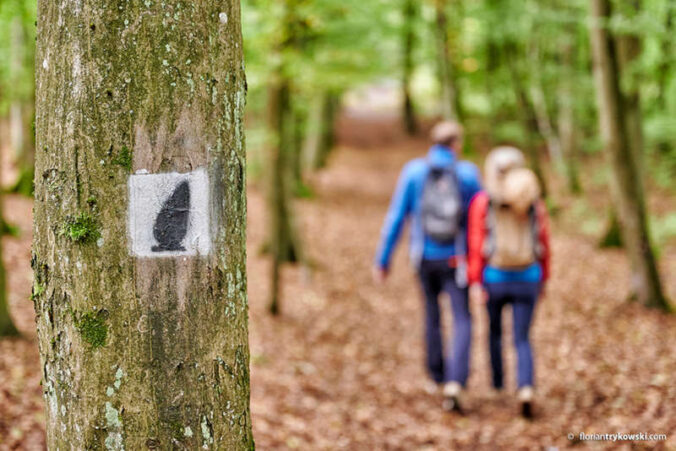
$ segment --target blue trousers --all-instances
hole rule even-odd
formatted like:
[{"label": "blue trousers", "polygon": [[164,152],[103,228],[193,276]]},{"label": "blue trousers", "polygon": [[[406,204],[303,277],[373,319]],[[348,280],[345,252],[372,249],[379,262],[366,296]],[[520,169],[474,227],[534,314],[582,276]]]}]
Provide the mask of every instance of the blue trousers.
[{"label": "blue trousers", "polygon": [[[425,334],[427,353],[427,367],[430,375],[435,382],[439,383],[453,381],[465,386],[469,372],[469,360],[471,337],[471,318],[468,303],[468,290],[459,288],[455,281],[455,269],[449,267],[448,261],[424,260],[421,265],[419,272],[419,276],[425,300],[425,317],[426,329]],[[451,346],[451,352],[445,357],[443,348],[440,318],[439,297],[442,292],[450,295],[453,318],[453,336]]]},{"label": "blue trousers", "polygon": [[493,386],[499,389],[503,388],[502,334],[502,310],[505,305],[512,304],[514,345],[517,353],[517,379],[518,387],[533,386],[534,382],[532,349],[529,339],[529,332],[536,303],[541,284],[532,282],[502,282],[498,283],[486,283],[489,299],[487,306],[489,315],[490,327],[489,341]]}]

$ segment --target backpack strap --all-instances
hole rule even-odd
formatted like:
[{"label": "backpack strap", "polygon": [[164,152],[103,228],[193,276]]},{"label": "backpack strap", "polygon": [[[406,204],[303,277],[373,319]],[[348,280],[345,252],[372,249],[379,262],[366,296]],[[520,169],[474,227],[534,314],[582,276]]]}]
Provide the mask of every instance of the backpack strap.
[{"label": "backpack strap", "polygon": [[538,215],[537,210],[537,203],[534,203],[529,210],[529,214],[531,230],[531,234],[533,242],[533,246],[534,254],[536,260],[540,260],[544,254],[544,249],[539,239],[539,231],[540,227]]},{"label": "backpack strap", "polygon": [[494,207],[494,201],[489,197],[486,213],[486,217],[485,226],[486,232],[485,239],[483,245],[482,251],[483,257],[489,261],[495,251],[496,246],[495,229],[495,220],[496,222]]}]

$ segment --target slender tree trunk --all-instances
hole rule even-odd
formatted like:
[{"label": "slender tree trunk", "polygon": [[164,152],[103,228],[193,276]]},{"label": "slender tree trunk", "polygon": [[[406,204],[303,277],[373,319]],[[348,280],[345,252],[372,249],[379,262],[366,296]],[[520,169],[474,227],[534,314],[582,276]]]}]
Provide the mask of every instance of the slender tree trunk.
[{"label": "slender tree trunk", "polygon": [[[634,156],[641,191],[644,191],[643,136],[640,91],[640,82],[638,74],[637,61],[641,51],[641,42],[637,34],[625,34],[615,38],[617,49],[617,58],[619,67],[622,74],[621,85],[624,101],[623,105],[628,137],[631,150]],[[633,15],[638,15],[639,6],[637,0],[627,0],[627,6]]]},{"label": "slender tree trunk", "polygon": [[296,140],[295,129],[296,125],[291,102],[291,81],[288,77],[283,58],[286,51],[297,42],[293,34],[295,20],[294,1],[283,0],[285,10],[283,22],[285,30],[275,50],[279,55],[279,65],[274,68],[269,85],[268,112],[269,149],[270,153],[269,166],[268,204],[269,224],[269,248],[272,257],[271,284],[269,311],[275,315],[280,313],[281,265],[286,262],[297,262],[302,260],[300,241],[295,227],[292,197],[294,148]]},{"label": "slender tree trunk", "polygon": [[451,58],[448,29],[447,9],[447,0],[435,0],[436,20],[436,25],[435,29],[439,80],[441,91],[441,112],[444,119],[453,120],[458,120],[459,118],[457,95],[457,91],[453,74],[453,66]]},{"label": "slender tree trunk", "polygon": [[[669,5],[665,22],[665,32],[661,43],[662,59],[659,65],[657,76],[659,89],[659,99],[662,110],[666,111],[667,107],[667,93],[669,85],[673,77],[672,76],[673,57],[669,59],[668,55],[673,55],[674,49],[674,42],[673,38],[674,28],[674,14],[676,9],[673,5]],[[669,148],[671,144],[665,143]]]},{"label": "slender tree trunk", "polygon": [[415,42],[415,29],[414,24],[416,16],[416,12],[417,4],[416,0],[404,0],[403,15],[404,20],[402,49],[403,65],[402,92],[403,98],[403,120],[406,133],[412,136],[416,134],[418,129],[410,88],[414,68],[413,57],[413,53]]},{"label": "slender tree trunk", "polygon": [[536,80],[531,86],[531,96],[533,100],[533,107],[538,128],[540,134],[545,140],[550,158],[558,169],[563,166],[563,160],[561,146],[561,142],[553,125],[553,122],[550,116],[544,91],[540,80]]},{"label": "slender tree trunk", "polygon": [[290,214],[289,210],[290,206],[288,163],[288,146],[293,124],[290,116],[289,93],[289,86],[288,81],[284,80],[280,70],[272,81],[269,93],[268,107],[269,111],[269,125],[271,136],[269,169],[268,206],[270,230],[269,236],[272,259],[271,280],[271,289],[269,307],[270,313],[277,315],[280,311],[279,303],[280,293],[280,267],[288,259],[287,253],[293,253],[292,245],[287,224]]},{"label": "slender tree trunk", "polygon": [[33,129],[32,125],[34,117],[34,98],[28,102],[21,104],[17,102],[12,108],[11,119],[14,138],[13,148],[15,148],[17,164],[19,171],[16,181],[10,191],[27,196],[31,196],[33,191],[34,167],[35,157],[35,147]]},{"label": "slender tree trunk", "polygon": [[46,408],[47,447],[52,450],[79,449],[135,450],[150,449],[253,449],[249,396],[248,305],[246,291],[246,239],[245,152],[243,145],[243,114],[246,92],[243,64],[239,2],[232,0],[143,2],[40,0],[38,8],[37,87],[37,138],[34,237],[32,263],[35,273],[34,297]]},{"label": "slender tree trunk", "polygon": [[533,106],[529,100],[517,63],[519,56],[518,50],[514,42],[509,42],[504,45],[505,54],[512,83],[518,106],[526,135],[526,151],[530,161],[532,168],[538,179],[542,190],[543,197],[547,197],[548,193],[548,187],[542,166],[540,155],[536,144],[534,138],[539,132],[537,121],[537,116]]},{"label": "slender tree trunk", "polygon": [[[624,34],[613,38],[616,46],[617,62],[620,72],[620,89],[623,96],[623,112],[629,147],[633,155],[633,159],[637,169],[638,185],[641,192],[641,198],[644,197],[645,188],[644,177],[642,120],[640,95],[636,64],[641,50],[641,41],[635,34]],[[624,243],[622,236],[622,232],[615,206],[610,206],[609,219],[607,228],[600,242],[600,247],[622,247]],[[626,0],[622,5],[627,11],[634,16],[638,14],[639,6],[635,0]]]},{"label": "slender tree trunk", "polygon": [[338,97],[336,94],[326,90],[322,90],[314,96],[310,106],[310,110],[308,120],[308,127],[303,152],[304,166],[306,170],[312,171],[320,169],[326,166],[327,158],[335,142],[334,129],[335,117],[339,102]]},{"label": "slender tree trunk", "polygon": [[574,102],[576,97],[574,60],[575,48],[574,43],[576,39],[576,27],[572,26],[567,29],[568,39],[562,46],[562,77],[559,85],[558,100],[559,109],[558,124],[558,129],[568,188],[574,194],[579,194],[582,190],[579,177],[578,162],[579,157]]},{"label": "slender tree trunk", "polygon": [[[2,237],[5,233],[0,233],[0,337],[11,336],[15,336],[19,334],[18,331],[14,325],[9,310],[7,296],[6,277],[2,249]],[[0,197],[0,223],[5,226],[3,211],[2,199]],[[0,163],[0,174],[2,167]]]},{"label": "slender tree trunk", "polygon": [[663,294],[660,279],[649,236],[647,215],[636,156],[631,147],[631,138],[625,114],[625,99],[620,87],[621,67],[619,59],[617,42],[609,32],[606,25],[611,15],[610,0],[591,0],[592,17],[594,21],[591,36],[594,64],[594,70],[599,108],[600,124],[605,151],[610,161],[613,176],[611,185],[614,202],[618,209],[618,216],[622,231],[622,236],[631,261],[632,271],[631,286],[632,298],[647,306],[669,309],[669,305]]},{"label": "slender tree trunk", "polygon": [[34,136],[32,124],[34,117],[34,108],[35,98],[31,83],[24,79],[27,73],[26,66],[30,66],[34,60],[34,48],[24,23],[26,14],[23,2],[19,2],[19,8],[20,16],[15,19],[12,24],[12,41],[11,82],[24,86],[29,83],[30,87],[19,94],[13,101],[10,111],[10,125],[11,145],[15,155],[15,159],[19,170],[18,177],[10,191],[31,196],[34,174]]}]

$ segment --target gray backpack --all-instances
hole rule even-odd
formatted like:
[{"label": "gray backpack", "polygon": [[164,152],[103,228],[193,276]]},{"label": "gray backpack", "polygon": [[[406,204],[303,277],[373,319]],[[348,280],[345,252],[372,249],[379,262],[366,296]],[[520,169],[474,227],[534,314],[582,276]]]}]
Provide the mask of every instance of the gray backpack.
[{"label": "gray backpack", "polygon": [[453,243],[461,229],[462,207],[462,202],[457,178],[454,167],[444,169],[430,167],[423,189],[421,205],[421,217],[423,230],[426,236],[439,243]]}]

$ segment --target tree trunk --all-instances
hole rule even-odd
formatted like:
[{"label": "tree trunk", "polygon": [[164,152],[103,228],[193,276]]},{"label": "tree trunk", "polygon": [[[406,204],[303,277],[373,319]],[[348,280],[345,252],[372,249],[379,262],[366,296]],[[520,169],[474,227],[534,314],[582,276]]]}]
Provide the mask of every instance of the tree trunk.
[{"label": "tree trunk", "polygon": [[504,45],[504,50],[508,68],[517,102],[518,107],[526,136],[526,151],[530,161],[533,170],[537,177],[541,187],[543,197],[547,197],[548,193],[548,188],[542,167],[540,156],[537,145],[533,137],[539,133],[537,118],[534,108],[529,100],[517,62],[520,55],[515,42],[509,42]]},{"label": "tree trunk", "polygon": [[310,108],[308,120],[308,127],[303,152],[304,166],[306,170],[312,171],[320,169],[326,166],[327,159],[330,152],[334,145],[334,130],[335,116],[339,101],[337,95],[326,90],[322,90],[314,96]]},{"label": "tree trunk", "polygon": [[[13,323],[9,310],[7,295],[6,277],[2,249],[2,237],[5,233],[0,233],[0,337],[11,336],[15,336],[19,334]],[[3,211],[2,199],[0,199],[0,224],[5,225]],[[0,164],[0,174],[2,167]]]},{"label": "tree trunk", "polygon": [[435,0],[436,18],[436,28],[435,26],[439,81],[441,89],[441,112],[444,119],[451,120],[459,120],[457,95],[450,52],[448,29],[448,23],[446,10],[447,4],[447,0]]},{"label": "tree trunk", "polygon": [[246,92],[243,64],[239,2],[232,0],[143,2],[40,0],[38,9],[37,88],[36,128],[37,138],[34,237],[32,263],[35,273],[34,297],[46,404],[48,449],[251,449],[253,445],[249,400],[248,304],[246,292],[246,238],[245,151],[243,145],[243,114]]},{"label": "tree trunk", "polygon": [[34,97],[30,101],[23,104],[19,103],[12,105],[11,116],[13,140],[13,147],[15,151],[17,164],[19,170],[18,177],[9,191],[27,196],[31,196],[33,191],[34,167],[35,157],[35,147],[33,129],[32,125],[34,117]]},{"label": "tree trunk", "polygon": [[562,76],[559,84],[558,101],[559,106],[558,129],[561,146],[561,151],[565,168],[568,190],[574,194],[580,194],[582,190],[579,176],[578,163],[579,157],[574,102],[576,97],[574,60],[576,35],[576,25],[571,25],[567,30],[568,36],[562,47]]},{"label": "tree trunk", "polygon": [[12,23],[12,60],[10,66],[11,83],[25,88],[17,91],[16,95],[13,99],[10,111],[10,126],[11,144],[19,171],[17,180],[10,191],[28,196],[32,195],[32,189],[34,174],[34,138],[33,127],[35,98],[33,84],[26,79],[28,74],[33,72],[26,69],[34,63],[34,48],[25,23],[27,14],[23,0],[19,5],[19,14]]},{"label": "tree trunk", "polygon": [[403,115],[404,127],[407,134],[412,136],[416,134],[418,130],[417,122],[410,90],[410,86],[414,68],[413,57],[413,53],[415,42],[415,30],[414,23],[416,16],[416,8],[417,4],[416,0],[404,0],[403,11],[403,18],[404,22],[403,29],[403,43],[402,47],[403,67],[402,90],[403,102]]},{"label": "tree trunk", "polygon": [[[633,153],[641,190],[644,192],[643,141],[641,105],[640,92],[640,81],[638,75],[637,61],[641,52],[641,42],[637,34],[624,34],[615,38],[617,49],[617,58],[622,77],[620,83],[624,101],[623,106],[625,119],[631,152]],[[634,16],[638,15],[639,6],[636,0],[627,0],[626,5]]]},{"label": "tree trunk", "polygon": [[[673,58],[667,55],[673,55],[674,49],[673,33],[674,31],[674,13],[676,10],[673,6],[668,8],[664,27],[665,29],[660,45],[662,56],[661,62],[658,67],[657,76],[659,91],[659,100],[661,109],[666,111],[667,107],[668,92],[669,84],[673,78],[671,75],[673,62]],[[668,147],[672,145],[669,143],[664,143]]]},{"label": "tree trunk", "polygon": [[594,70],[599,108],[600,125],[605,151],[610,162],[612,170],[611,192],[618,210],[618,217],[621,227],[623,240],[630,258],[632,268],[631,289],[633,298],[647,306],[669,309],[669,305],[663,294],[659,276],[650,240],[647,219],[647,215],[636,156],[631,147],[631,138],[625,114],[625,100],[620,87],[621,69],[616,41],[606,28],[606,24],[611,16],[610,0],[591,0],[592,17],[594,21],[591,34],[594,64]]},{"label": "tree trunk", "polygon": [[296,140],[296,123],[291,101],[291,83],[284,59],[284,54],[298,42],[294,32],[297,19],[294,10],[296,6],[293,0],[282,0],[284,8],[282,39],[278,42],[275,51],[278,55],[277,65],[272,72],[269,86],[268,107],[268,116],[269,148],[270,156],[268,169],[269,181],[267,196],[269,220],[269,249],[272,255],[271,288],[268,309],[274,315],[280,314],[281,265],[286,262],[296,262],[302,260],[299,237],[295,229],[292,198],[294,151]]},{"label": "tree trunk", "polygon": [[554,127],[550,116],[544,91],[540,80],[536,80],[531,86],[531,95],[533,102],[533,109],[539,132],[544,139],[548,150],[550,158],[558,169],[563,166],[563,160],[561,146],[561,142]]},{"label": "tree trunk", "polygon": [[268,196],[269,232],[269,248],[273,261],[269,307],[270,312],[275,315],[280,313],[280,287],[281,265],[288,262],[293,263],[303,260],[300,243],[295,227],[292,197],[292,161],[293,143],[295,139],[294,126],[294,118],[291,110],[289,82],[279,71],[273,78],[269,92],[269,130],[272,138],[270,144],[269,177]]}]

